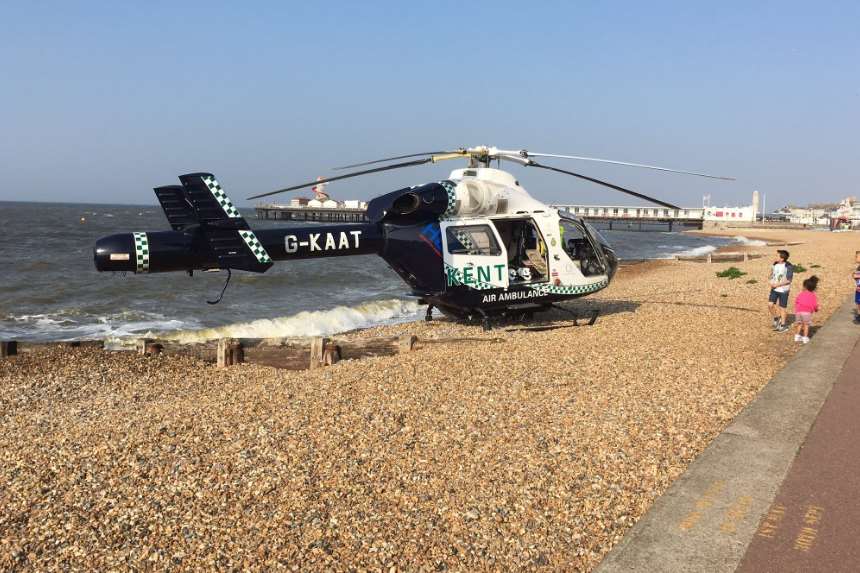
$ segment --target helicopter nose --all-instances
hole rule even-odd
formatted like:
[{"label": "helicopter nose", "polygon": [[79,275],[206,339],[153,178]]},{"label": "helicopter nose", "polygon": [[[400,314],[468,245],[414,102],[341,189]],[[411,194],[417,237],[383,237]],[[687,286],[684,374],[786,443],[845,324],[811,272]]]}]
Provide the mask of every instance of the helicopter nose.
[{"label": "helicopter nose", "polygon": [[97,241],[93,251],[95,268],[101,272],[134,272],[136,268],[136,260],[134,238],[132,233],[124,233],[109,236],[102,238]]}]

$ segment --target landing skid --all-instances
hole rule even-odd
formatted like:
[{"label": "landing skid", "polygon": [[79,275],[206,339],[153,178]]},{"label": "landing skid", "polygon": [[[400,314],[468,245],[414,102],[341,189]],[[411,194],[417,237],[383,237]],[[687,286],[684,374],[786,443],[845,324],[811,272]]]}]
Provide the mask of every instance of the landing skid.
[{"label": "landing skid", "polygon": [[[475,309],[474,314],[470,314],[465,317],[467,321],[472,322],[479,318],[484,331],[490,331],[495,327],[507,322],[528,322],[534,319],[536,313],[548,311],[552,309],[560,310],[573,316],[573,324],[563,325],[540,325],[508,330],[525,330],[534,331],[549,330],[574,326],[591,326],[595,324],[599,315],[599,310],[595,309],[590,311],[584,316],[572,310],[552,304],[522,308],[510,308],[497,312],[489,313],[482,309]],[[587,320],[581,324],[580,320]]]},{"label": "landing skid", "polygon": [[[573,317],[573,326],[579,326],[578,321],[581,318],[578,313],[569,309],[554,304],[550,304],[551,307],[562,311],[572,315]],[[584,325],[590,326],[594,325],[599,315],[599,310],[595,309],[590,311],[588,317],[588,322]]]},{"label": "landing skid", "polygon": [[[450,319],[472,323],[480,321],[483,331],[490,331],[495,327],[507,322],[527,322],[532,321],[537,313],[544,312],[554,309],[570,314],[573,318],[573,324],[567,325],[539,325],[518,329],[508,329],[512,330],[531,330],[536,331],[584,325],[590,326],[595,324],[599,315],[599,310],[592,310],[583,315],[569,309],[550,303],[515,308],[493,309],[476,308],[469,311],[437,306],[429,303],[423,319],[427,322],[433,321],[432,310],[437,310]],[[587,320],[581,324],[580,320]]]}]

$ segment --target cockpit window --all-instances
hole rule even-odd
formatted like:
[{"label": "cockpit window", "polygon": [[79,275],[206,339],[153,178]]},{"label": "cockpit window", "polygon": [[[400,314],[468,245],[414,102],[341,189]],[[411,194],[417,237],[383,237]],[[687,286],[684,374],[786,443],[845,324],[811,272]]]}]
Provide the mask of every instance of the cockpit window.
[{"label": "cockpit window", "polygon": [[446,233],[448,253],[453,254],[486,255],[493,256],[501,255],[501,250],[489,226],[485,225],[470,225],[468,226],[456,226],[448,227]]},{"label": "cockpit window", "polygon": [[600,238],[596,230],[585,224],[585,228],[581,223],[562,218],[559,222],[563,248],[569,257],[585,276],[597,275],[605,273],[605,265],[599,249],[590,237]]}]

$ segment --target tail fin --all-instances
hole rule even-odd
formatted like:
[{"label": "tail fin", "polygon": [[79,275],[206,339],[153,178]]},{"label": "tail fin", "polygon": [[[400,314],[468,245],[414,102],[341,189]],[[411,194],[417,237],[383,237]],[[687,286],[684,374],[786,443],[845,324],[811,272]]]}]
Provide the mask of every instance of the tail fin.
[{"label": "tail fin", "polygon": [[186,195],[196,211],[198,219],[201,223],[212,223],[218,221],[233,220],[238,228],[248,228],[238,209],[234,205],[213,175],[209,173],[194,173],[185,175],[179,177]]},{"label": "tail fin", "polygon": [[199,225],[199,231],[213,250],[222,269],[236,269],[254,272],[264,272],[274,264],[270,256],[213,175],[209,173],[194,173],[180,176],[181,186],[168,186],[156,188],[155,192],[170,223],[174,230],[183,230],[192,225]]},{"label": "tail fin", "polygon": [[199,223],[194,207],[185,195],[184,188],[180,185],[172,185],[154,188],[154,191],[173,230],[183,230],[191,226]]}]

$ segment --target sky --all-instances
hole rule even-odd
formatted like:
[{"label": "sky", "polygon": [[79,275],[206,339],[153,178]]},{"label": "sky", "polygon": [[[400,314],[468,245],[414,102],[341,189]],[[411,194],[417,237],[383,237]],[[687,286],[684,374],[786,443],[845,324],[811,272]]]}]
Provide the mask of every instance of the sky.
[{"label": "sky", "polygon": [[[212,171],[236,203],[248,206],[245,197],[331,174],[334,166],[398,154],[476,145],[616,159],[737,177],[729,182],[576,161],[555,160],[554,164],[686,206],[701,206],[703,193],[716,205],[749,204],[753,189],[765,194],[768,208],[860,195],[860,33],[860,2],[452,2],[414,3],[392,2],[0,2],[0,200],[155,204],[152,187],[178,182],[179,173]],[[639,201],[594,184],[534,169],[510,167],[534,197],[548,202],[635,205]],[[447,162],[332,183],[327,191],[339,199],[366,199],[401,187],[442,179],[457,165]]]}]

